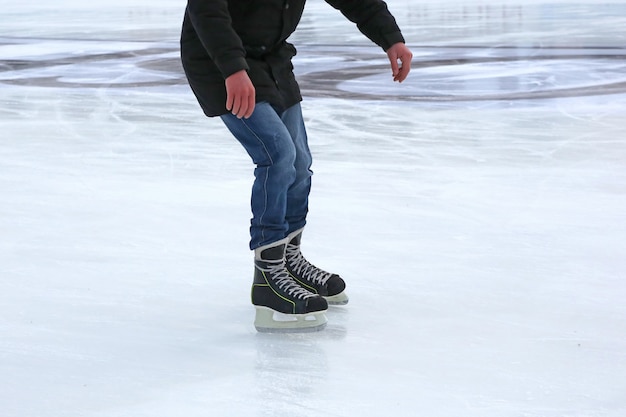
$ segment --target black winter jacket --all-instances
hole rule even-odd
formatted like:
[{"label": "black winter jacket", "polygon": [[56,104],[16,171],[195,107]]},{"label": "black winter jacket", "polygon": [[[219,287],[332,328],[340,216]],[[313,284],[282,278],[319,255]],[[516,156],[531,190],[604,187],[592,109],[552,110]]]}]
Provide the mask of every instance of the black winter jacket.
[{"label": "black winter jacket", "polygon": [[[243,69],[247,70],[256,91],[256,102],[267,101],[283,110],[302,100],[292,69],[291,59],[296,53],[295,47],[286,41],[295,30],[301,18],[306,0],[188,0],[181,33],[181,59],[189,83],[205,114],[210,117],[228,113],[225,107],[226,99],[225,78]],[[339,10],[361,30],[367,37],[385,50],[397,42],[404,42],[399,28],[383,0],[325,0],[332,6]]]}]

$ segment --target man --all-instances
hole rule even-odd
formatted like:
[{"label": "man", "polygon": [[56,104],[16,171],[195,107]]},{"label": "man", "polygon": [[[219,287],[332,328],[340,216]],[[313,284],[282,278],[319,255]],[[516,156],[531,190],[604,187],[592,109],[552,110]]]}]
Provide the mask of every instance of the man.
[{"label": "man", "polygon": [[[301,235],[306,222],[311,181],[311,157],[300,105],[301,97],[291,61],[297,50],[285,40],[295,31],[303,12],[305,0],[188,0],[181,35],[181,56],[187,79],[207,117],[219,116],[234,136],[244,147],[255,165],[251,204],[252,211],[250,247],[255,253],[255,270],[252,289],[252,302],[256,309],[255,327],[260,331],[313,331],[322,329],[327,321],[324,314],[329,304],[346,304],[345,283],[341,277],[317,268],[305,259],[300,250]],[[402,82],[408,76],[412,56],[393,17],[382,0],[325,0],[358,26],[362,33],[385,50],[389,58],[394,81]],[[283,320],[276,319],[274,312],[284,313]]]}]

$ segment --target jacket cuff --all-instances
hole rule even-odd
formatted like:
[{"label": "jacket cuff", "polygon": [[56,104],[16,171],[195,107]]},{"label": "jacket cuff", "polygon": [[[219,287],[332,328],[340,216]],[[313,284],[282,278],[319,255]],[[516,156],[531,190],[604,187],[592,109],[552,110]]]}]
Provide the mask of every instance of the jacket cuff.
[{"label": "jacket cuff", "polygon": [[379,45],[384,49],[382,50],[387,51],[390,47],[399,42],[405,43],[405,40],[403,36],[400,31],[395,31],[397,32],[393,32],[381,34],[381,42]]},{"label": "jacket cuff", "polygon": [[242,70],[249,70],[249,67],[245,58],[243,57],[237,57],[230,59],[226,60],[222,60],[219,62],[215,62],[220,71],[225,79],[231,75]]}]

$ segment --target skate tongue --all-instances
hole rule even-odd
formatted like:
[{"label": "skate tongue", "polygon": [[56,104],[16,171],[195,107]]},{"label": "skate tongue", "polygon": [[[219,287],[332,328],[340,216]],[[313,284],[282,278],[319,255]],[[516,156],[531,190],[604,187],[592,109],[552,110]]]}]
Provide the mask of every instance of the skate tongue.
[{"label": "skate tongue", "polygon": [[280,260],[284,258],[287,239],[285,239],[263,246],[259,247],[254,250],[255,260],[271,261],[272,260]]}]

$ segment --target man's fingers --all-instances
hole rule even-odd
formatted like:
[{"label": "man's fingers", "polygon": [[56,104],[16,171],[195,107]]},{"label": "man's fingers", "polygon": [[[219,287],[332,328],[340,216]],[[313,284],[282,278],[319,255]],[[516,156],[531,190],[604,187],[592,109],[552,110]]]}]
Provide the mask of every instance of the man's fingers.
[{"label": "man's fingers", "polygon": [[398,42],[390,47],[387,52],[391,65],[393,77],[393,80],[401,82],[407,77],[409,72],[412,58],[412,53],[403,42]]},{"label": "man's fingers", "polygon": [[394,56],[390,56],[389,58],[391,66],[392,72],[393,77],[395,78],[397,75],[399,71],[398,58]]},{"label": "man's fingers", "polygon": [[400,68],[398,73],[394,79],[396,81],[397,81],[401,82],[405,80],[408,75],[410,71],[411,63],[411,58],[413,57],[407,56],[402,56],[400,59],[402,63],[401,68]]},{"label": "man's fingers", "polygon": [[249,96],[247,104],[247,109],[245,113],[244,112],[243,117],[247,119],[248,118],[251,116],[254,110],[255,106],[255,96]]},{"label": "man's fingers", "polygon": [[245,96],[236,96],[232,100],[232,104],[230,99],[227,99],[227,104],[226,108],[234,115],[239,118],[249,118],[252,114],[254,110],[255,104],[255,95],[247,95]]},{"label": "man's fingers", "polygon": [[225,85],[227,94],[226,103],[226,109],[239,118],[245,117],[246,118],[250,117],[254,109],[255,97],[255,89],[245,70],[242,70],[226,78]]},{"label": "man's fingers", "polygon": [[240,114],[241,110],[241,104],[242,100],[241,100],[240,96],[235,96],[233,103],[233,105],[231,111],[232,114],[240,118],[241,118]]},{"label": "man's fingers", "polygon": [[233,95],[227,92],[227,97],[226,104],[225,106],[228,111],[231,111],[233,107],[234,99]]}]

